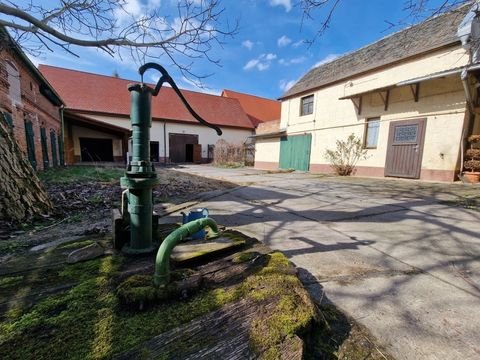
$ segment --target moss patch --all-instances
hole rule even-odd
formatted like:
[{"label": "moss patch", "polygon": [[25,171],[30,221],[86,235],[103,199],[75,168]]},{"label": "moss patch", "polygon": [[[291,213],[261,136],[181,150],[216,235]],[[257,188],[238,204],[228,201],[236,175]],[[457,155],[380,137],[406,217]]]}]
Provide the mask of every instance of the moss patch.
[{"label": "moss patch", "polygon": [[[70,288],[42,298],[32,305],[24,306],[21,302],[4,310],[0,327],[0,346],[3,359],[34,358],[39,359],[78,359],[109,358],[139,345],[157,335],[218,309],[227,304],[242,299],[252,301],[260,307],[274,299],[274,309],[262,320],[251,323],[251,339],[253,347],[266,358],[274,358],[282,342],[303,330],[314,316],[314,309],[296,276],[292,272],[292,266],[280,252],[264,255],[254,252],[247,252],[239,255],[240,261],[249,261],[258,256],[266,256],[265,267],[259,267],[257,272],[228,287],[206,288],[187,299],[160,301],[165,295],[165,289],[161,291],[152,286],[152,275],[131,277],[119,285],[116,280],[125,259],[120,256],[109,256],[69,265],[58,265],[23,275],[3,276],[0,288],[13,288],[20,283],[26,294],[46,280],[46,284],[53,288],[62,284],[72,284]],[[150,304],[140,312],[125,311],[121,303],[136,303],[146,300]],[[84,245],[84,241],[64,245],[45,253],[45,261],[68,248]],[[172,279],[181,280],[196,274],[189,269],[172,273]]]},{"label": "moss patch", "polygon": [[92,244],[96,241],[90,240],[83,240],[81,241],[73,242],[61,245],[56,248],[58,249],[72,249],[81,248]]},{"label": "moss patch", "polygon": [[2,288],[14,286],[18,285],[24,278],[23,274],[18,276],[10,276],[0,277],[0,288]]}]

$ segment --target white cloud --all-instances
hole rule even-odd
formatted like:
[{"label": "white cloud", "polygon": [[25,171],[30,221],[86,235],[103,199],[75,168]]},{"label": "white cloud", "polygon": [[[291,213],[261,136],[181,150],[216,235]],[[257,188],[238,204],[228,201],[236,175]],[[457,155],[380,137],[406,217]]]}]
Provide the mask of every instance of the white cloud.
[{"label": "white cloud", "polygon": [[246,65],[242,68],[245,70],[249,70],[255,67],[259,64],[260,61],[257,59],[253,59],[249,61],[248,61]]},{"label": "white cloud", "polygon": [[302,39],[300,40],[299,40],[293,43],[292,46],[292,47],[297,48],[305,43],[306,42]]},{"label": "white cloud", "polygon": [[291,0],[269,0],[270,7],[271,6],[284,6],[286,10],[286,12],[288,12],[292,9],[292,5]]},{"label": "white cloud", "polygon": [[257,67],[259,71],[263,71],[268,69],[270,67],[270,63],[261,63],[261,62],[257,64]]},{"label": "white cloud", "polygon": [[182,75],[181,79],[182,85],[181,84],[181,89],[194,91],[213,95],[220,95],[221,91],[222,90],[209,88],[207,85],[200,81],[189,79]]},{"label": "white cloud", "polygon": [[261,54],[258,58],[249,60],[245,65],[242,70],[248,70],[255,69],[255,68],[259,71],[263,71],[268,69],[270,66],[272,61],[276,59],[277,55],[275,54],[270,53],[266,54]]},{"label": "white cloud", "polygon": [[260,57],[260,59],[264,59],[268,61],[269,61],[273,60],[277,58],[277,55],[275,54],[269,53],[267,54],[262,54]]},{"label": "white cloud", "polygon": [[153,23],[153,19],[150,19],[149,15],[155,10],[159,8],[161,4],[161,0],[150,0],[146,1],[138,0],[124,0],[123,5],[115,9],[114,14],[115,19],[117,20],[118,24],[123,25],[136,21],[144,22]]},{"label": "white cloud", "polygon": [[297,81],[298,80],[292,80],[288,81],[283,79],[281,81],[280,79],[279,86],[280,90],[284,92],[288,91]]},{"label": "white cloud", "polygon": [[278,61],[280,65],[288,66],[303,63],[306,59],[306,57],[305,56],[301,56],[299,57],[290,59],[290,60],[283,59],[283,58]]},{"label": "white cloud", "polygon": [[278,37],[277,43],[278,47],[284,47],[291,43],[293,41],[285,35],[284,35],[279,38]]},{"label": "white cloud", "polygon": [[321,60],[316,63],[311,67],[314,68],[321,66],[334,60],[338,58],[340,56],[337,54],[329,54]]},{"label": "white cloud", "polygon": [[246,49],[250,50],[252,49],[254,44],[253,42],[249,40],[246,40],[241,43],[243,47],[248,48]]}]

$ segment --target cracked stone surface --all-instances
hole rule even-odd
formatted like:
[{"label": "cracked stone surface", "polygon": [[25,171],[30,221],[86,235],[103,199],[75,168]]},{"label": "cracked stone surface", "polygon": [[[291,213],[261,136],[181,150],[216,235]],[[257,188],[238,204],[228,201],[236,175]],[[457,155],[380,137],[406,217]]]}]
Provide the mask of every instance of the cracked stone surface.
[{"label": "cracked stone surface", "polygon": [[[200,175],[234,182],[243,186],[195,205],[208,208],[211,216],[220,224],[235,228],[262,241],[271,247],[282,251],[305,273],[319,281],[311,286],[317,299],[324,301],[330,300],[360,323],[366,326],[385,348],[398,359],[480,359],[480,255],[480,210],[458,205],[466,196],[480,192],[479,186],[451,184],[439,184],[400,180],[355,178],[339,178],[301,173],[286,173],[276,174],[250,169],[220,169],[207,166],[187,166],[180,170]],[[179,221],[179,213],[174,213],[161,221]]]}]

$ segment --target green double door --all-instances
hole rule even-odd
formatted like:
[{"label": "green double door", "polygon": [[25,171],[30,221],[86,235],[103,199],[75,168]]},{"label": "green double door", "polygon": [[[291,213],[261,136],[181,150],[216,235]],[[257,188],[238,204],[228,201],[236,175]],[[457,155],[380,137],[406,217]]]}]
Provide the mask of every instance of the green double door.
[{"label": "green double door", "polygon": [[311,147],[311,134],[304,134],[306,135],[287,136],[281,138],[280,147],[280,158],[279,167],[282,169],[293,169],[301,171],[309,171]]}]

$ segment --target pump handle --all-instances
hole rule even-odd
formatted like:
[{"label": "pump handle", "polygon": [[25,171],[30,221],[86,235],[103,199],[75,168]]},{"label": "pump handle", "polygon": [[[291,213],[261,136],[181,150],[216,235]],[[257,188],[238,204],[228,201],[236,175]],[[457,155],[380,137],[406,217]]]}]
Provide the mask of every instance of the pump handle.
[{"label": "pump handle", "polygon": [[174,81],[168,73],[165,68],[158,64],[150,62],[143,65],[139,68],[139,72],[142,77],[142,83],[143,81],[143,74],[149,69],[154,69],[159,71],[162,75],[157,84],[152,92],[152,96],[157,96],[162,86],[165,82],[171,85],[173,89],[179,97],[187,109],[190,113],[198,122],[215,130],[219,136],[222,135],[222,130],[217,126],[208,122],[198,115],[189,104]]}]

